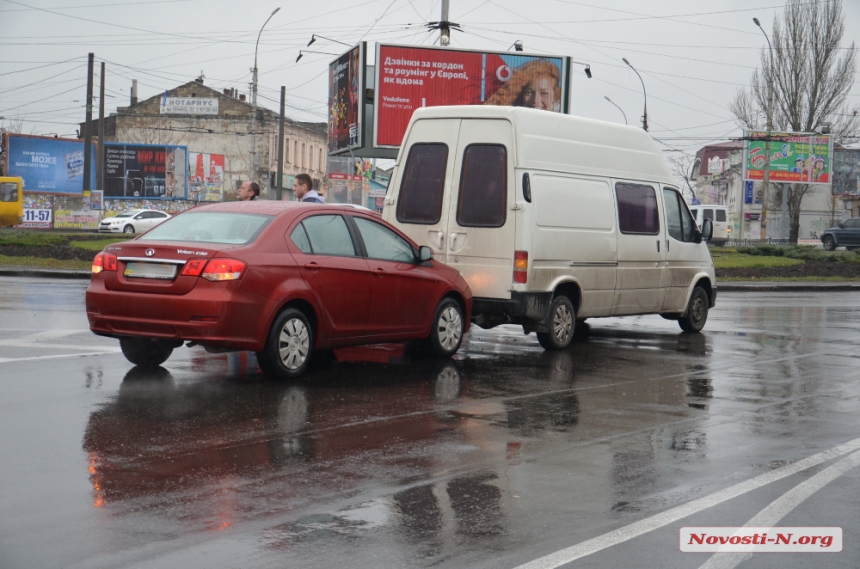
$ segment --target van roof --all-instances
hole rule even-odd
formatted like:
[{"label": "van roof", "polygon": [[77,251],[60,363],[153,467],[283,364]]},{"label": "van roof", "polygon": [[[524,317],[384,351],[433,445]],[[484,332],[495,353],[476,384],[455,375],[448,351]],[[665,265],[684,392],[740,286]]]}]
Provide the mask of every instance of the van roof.
[{"label": "van roof", "polygon": [[471,105],[467,106],[443,106],[419,108],[413,114],[411,122],[429,118],[506,119],[513,123],[517,158],[516,167],[532,170],[544,170],[593,175],[624,179],[653,181],[676,185],[659,147],[647,132],[635,127],[581,117],[521,107]]}]

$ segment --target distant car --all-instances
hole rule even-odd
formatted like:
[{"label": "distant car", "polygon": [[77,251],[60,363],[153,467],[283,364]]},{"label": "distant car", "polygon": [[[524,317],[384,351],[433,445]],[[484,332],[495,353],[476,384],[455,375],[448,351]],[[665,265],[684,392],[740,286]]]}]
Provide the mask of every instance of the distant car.
[{"label": "distant car", "polygon": [[299,202],[249,201],[204,205],[178,215],[131,241],[109,245],[94,258],[91,282],[86,294],[86,308],[91,330],[98,335],[118,338],[125,358],[136,365],[155,366],[166,361],[174,349],[187,341],[215,352],[247,350],[256,352],[261,369],[272,378],[293,378],[306,371],[313,351],[367,344],[418,340],[437,356],[452,356],[458,349],[471,319],[472,294],[459,272],[433,259],[429,247],[420,247],[377,216],[361,209]]},{"label": "distant car", "polygon": [[860,218],[852,218],[838,224],[836,227],[825,229],[820,236],[824,249],[831,251],[840,246],[844,246],[849,250],[860,246]]},{"label": "distant car", "polygon": [[141,233],[145,232],[172,217],[171,215],[161,211],[148,209],[137,209],[125,211],[115,216],[105,218],[100,222],[98,230],[101,233],[124,233],[128,234]]}]

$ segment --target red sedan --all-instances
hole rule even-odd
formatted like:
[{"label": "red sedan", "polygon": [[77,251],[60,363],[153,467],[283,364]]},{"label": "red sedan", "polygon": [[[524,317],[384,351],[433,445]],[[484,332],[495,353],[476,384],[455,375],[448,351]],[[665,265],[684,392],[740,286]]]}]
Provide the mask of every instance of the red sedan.
[{"label": "red sedan", "polygon": [[338,206],[290,202],[252,201],[214,204],[198,207],[176,216],[131,241],[111,245],[96,256],[92,269],[92,280],[85,297],[90,329],[98,335],[118,338],[125,357],[134,364],[152,366],[165,362],[175,348],[186,342],[215,352],[247,350],[256,352],[261,369],[272,378],[294,378],[306,370],[313,351],[366,344],[420,340],[438,356],[454,355],[470,322],[472,297],[468,286],[458,271],[433,260],[429,248],[417,245],[371,212]]}]

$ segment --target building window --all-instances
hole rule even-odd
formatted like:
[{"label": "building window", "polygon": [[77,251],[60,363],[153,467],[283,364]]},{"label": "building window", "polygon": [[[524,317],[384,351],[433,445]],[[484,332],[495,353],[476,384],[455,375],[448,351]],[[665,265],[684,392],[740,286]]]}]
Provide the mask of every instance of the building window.
[{"label": "building window", "polygon": [[284,150],[284,160],[285,164],[290,162],[289,156],[290,158],[290,146],[289,139],[285,139]]},{"label": "building window", "polygon": [[319,154],[320,165],[319,170],[321,172],[325,171],[325,163],[326,165],[325,158],[324,149],[320,149]]},{"label": "building window", "polygon": [[306,153],[306,146],[303,142],[302,147],[301,162],[301,167],[304,168],[306,167],[307,158]]}]

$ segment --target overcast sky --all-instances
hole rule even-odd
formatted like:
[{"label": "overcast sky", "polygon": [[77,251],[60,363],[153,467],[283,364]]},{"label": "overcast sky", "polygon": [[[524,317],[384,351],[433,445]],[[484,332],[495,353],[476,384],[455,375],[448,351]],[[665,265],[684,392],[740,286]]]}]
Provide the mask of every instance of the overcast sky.
[{"label": "overcast sky", "polygon": [[[23,133],[73,135],[84,116],[87,52],[107,63],[107,113],[128,105],[131,80],[137,78],[141,100],[205,74],[205,84],[219,90],[231,86],[248,93],[257,34],[274,8],[281,7],[262,32],[258,55],[260,104],[277,110],[280,85],[288,89],[288,117],[321,122],[326,120],[327,68],[332,55],[308,52],[296,63],[300,49],[338,54],[347,49],[344,45],[321,39],[305,48],[313,33],[349,44],[365,39],[371,59],[376,41],[425,46],[438,41],[438,31],[428,31],[425,24],[440,18],[440,0],[242,0],[0,0],[3,35],[0,42],[0,126],[9,126],[11,120],[23,120]],[[758,17],[768,34],[783,5],[779,0],[585,0],[450,0],[450,20],[459,23],[462,31],[453,33],[451,46],[502,51],[521,39],[527,53],[563,54],[592,67],[593,79],[587,79],[580,64],[572,67],[572,114],[623,123],[623,112],[605,100],[607,96],[623,110],[630,124],[641,125],[643,98],[641,81],[620,59],[625,56],[641,74],[647,91],[650,133],[665,146],[691,153],[705,144],[741,135],[726,106],[738,88],[748,84],[766,40],[751,18]],[[860,31],[860,0],[844,0],[846,32],[841,46],[848,47]],[[856,80],[850,101],[860,105],[860,89]]]}]

